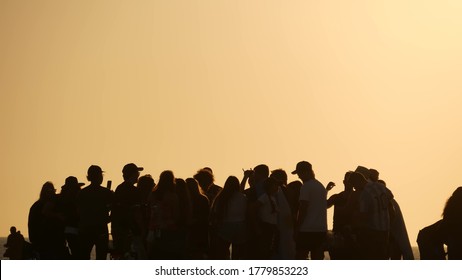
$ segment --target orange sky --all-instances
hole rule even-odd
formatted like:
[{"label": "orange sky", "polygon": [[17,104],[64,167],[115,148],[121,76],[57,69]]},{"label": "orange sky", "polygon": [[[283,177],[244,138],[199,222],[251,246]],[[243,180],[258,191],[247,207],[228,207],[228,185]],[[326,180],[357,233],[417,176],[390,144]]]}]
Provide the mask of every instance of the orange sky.
[{"label": "orange sky", "polygon": [[202,166],[213,167],[219,186],[230,175],[241,176],[242,170],[265,162],[272,169],[283,168],[290,172],[299,160],[311,161],[320,182],[337,182],[333,193],[342,191],[341,181],[345,172],[361,165],[378,169],[400,204],[405,216],[411,240],[414,244],[419,229],[439,219],[446,199],[462,183],[461,160],[462,81],[459,76],[462,71],[462,3],[458,1],[289,1],[114,1],[10,1],[0,0],[0,108],[1,148],[0,227],[5,237],[12,224],[26,234],[28,209],[37,198],[42,184],[50,179],[59,190],[66,176],[75,175],[83,182],[88,165],[99,163],[116,186],[122,181],[121,170],[127,161],[139,164],[156,179],[162,170],[171,169],[180,177],[192,176]]}]

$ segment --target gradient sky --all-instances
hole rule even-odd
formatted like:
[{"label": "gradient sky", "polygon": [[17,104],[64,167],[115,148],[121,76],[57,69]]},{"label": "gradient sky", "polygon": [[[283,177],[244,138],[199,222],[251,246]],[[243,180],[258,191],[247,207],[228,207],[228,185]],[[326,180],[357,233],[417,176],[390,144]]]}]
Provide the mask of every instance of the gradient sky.
[{"label": "gradient sky", "polygon": [[462,78],[462,1],[435,1],[411,0],[369,1],[316,0],[308,1],[219,1],[215,0],[123,1],[0,0],[0,120],[1,138],[0,235],[6,236],[12,224],[27,235],[27,219],[29,208],[38,197],[42,183],[51,180],[59,191],[67,176],[74,175],[84,182],[87,168],[92,164],[98,164],[106,171],[105,176],[117,185],[122,181],[121,170],[125,163],[136,162],[157,180],[161,170],[172,169],[178,177],[190,177],[202,166],[212,166],[218,184],[222,185],[228,175],[242,176],[242,170],[265,162],[271,169],[282,168],[290,172],[300,160],[310,161],[320,182],[337,182],[332,194],[341,191],[344,172],[362,165],[377,169],[401,205],[413,245],[419,229],[439,220],[446,200],[462,182],[461,162],[462,154]]}]

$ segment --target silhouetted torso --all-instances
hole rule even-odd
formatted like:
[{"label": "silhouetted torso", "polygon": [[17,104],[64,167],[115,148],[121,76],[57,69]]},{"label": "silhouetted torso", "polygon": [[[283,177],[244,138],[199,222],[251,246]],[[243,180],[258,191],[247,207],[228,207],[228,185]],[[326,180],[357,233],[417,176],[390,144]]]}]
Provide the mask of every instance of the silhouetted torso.
[{"label": "silhouetted torso", "polygon": [[140,206],[140,198],[138,193],[136,187],[128,182],[124,182],[118,186],[114,194],[114,201],[111,215],[112,219],[112,227],[123,227],[128,229],[132,231],[132,233],[139,233],[139,230],[134,219],[134,213],[135,207]]},{"label": "silhouetted torso", "polygon": [[59,217],[63,214],[56,212],[58,210],[58,198],[55,194],[53,197],[46,200],[39,200],[32,205],[29,214],[29,238],[33,246],[39,253],[41,259],[63,259],[68,257],[66,250],[64,231],[64,220]]},{"label": "silhouetted torso", "polygon": [[334,206],[333,223],[333,232],[341,232],[346,226],[351,225],[351,218],[348,214],[346,210],[348,202],[353,191],[347,192],[346,190],[341,192],[333,195],[329,198],[327,202],[328,206],[332,205]]},{"label": "silhouetted torso", "polygon": [[81,190],[77,199],[77,204],[80,214],[79,229],[79,233],[81,245],[80,252],[82,259],[90,259],[90,253],[94,245],[96,248],[96,258],[101,260],[107,258],[109,237],[107,225],[110,219],[109,214],[110,208],[113,201],[113,192],[108,189],[98,185],[89,185],[89,186]]},{"label": "silhouetted torso", "polygon": [[77,201],[80,217],[79,226],[80,228],[93,227],[98,227],[107,228],[107,224],[110,221],[109,216],[110,207],[113,201],[113,193],[105,187],[99,186],[90,185],[81,190],[78,196]]}]

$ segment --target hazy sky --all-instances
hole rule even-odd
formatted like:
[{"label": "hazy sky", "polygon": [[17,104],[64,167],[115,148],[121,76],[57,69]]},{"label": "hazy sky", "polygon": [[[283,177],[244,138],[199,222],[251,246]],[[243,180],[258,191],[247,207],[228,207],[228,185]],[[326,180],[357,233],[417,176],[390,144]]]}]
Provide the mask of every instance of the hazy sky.
[{"label": "hazy sky", "polygon": [[377,169],[395,195],[405,216],[411,240],[414,244],[419,229],[439,219],[446,200],[462,182],[461,162],[462,154],[462,78],[462,1],[389,0],[385,1],[358,0],[266,1],[219,1],[215,0],[123,1],[0,0],[0,117],[1,138],[0,235],[6,236],[12,224],[27,235],[27,219],[29,208],[38,197],[42,184],[50,179],[59,191],[67,176],[74,175],[84,182],[87,168],[92,164],[99,164],[116,186],[122,181],[121,170],[125,163],[133,162],[144,167],[157,181],[161,170],[172,169],[178,177],[191,177],[200,167],[211,166],[215,172],[217,184],[222,185],[228,175],[242,176],[242,170],[265,162],[271,169],[282,168],[290,172],[300,160],[310,161],[320,182],[337,182],[332,194],[341,191],[344,172],[362,165]]}]

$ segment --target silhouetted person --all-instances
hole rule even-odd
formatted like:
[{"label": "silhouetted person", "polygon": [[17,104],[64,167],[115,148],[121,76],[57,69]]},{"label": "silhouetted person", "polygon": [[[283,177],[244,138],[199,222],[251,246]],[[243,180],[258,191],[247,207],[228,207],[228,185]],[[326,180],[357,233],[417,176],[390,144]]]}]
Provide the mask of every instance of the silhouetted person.
[{"label": "silhouetted person", "polygon": [[78,259],[80,256],[79,249],[80,251],[80,244],[78,228],[79,226],[79,215],[77,207],[77,198],[82,186],[86,184],[78,182],[77,178],[73,176],[66,177],[65,184],[61,187],[61,191],[59,195],[60,205],[62,212],[64,216],[64,231],[66,240],[71,254],[71,258]]},{"label": "silhouetted person", "polygon": [[192,201],[190,192],[188,188],[184,179],[180,178],[175,178],[175,190],[178,196],[179,202],[179,206],[180,213],[178,223],[178,229],[176,233],[174,245],[176,245],[172,248],[176,255],[175,259],[186,259],[191,257],[187,255],[190,253],[187,251],[189,246],[188,241],[188,237],[189,235],[193,217],[192,206]]},{"label": "silhouetted person", "polygon": [[113,200],[113,191],[101,186],[103,179],[103,172],[100,166],[93,165],[88,168],[87,177],[91,184],[81,190],[77,198],[77,205],[80,217],[79,222],[79,232],[81,243],[81,259],[90,259],[93,246],[95,246],[96,252],[96,259],[101,260],[107,259],[108,250],[109,234],[107,225],[110,221],[109,213]]},{"label": "silhouetted person", "polygon": [[444,247],[446,240],[446,236],[443,228],[443,220],[441,219],[435,223],[424,228],[420,230],[417,237],[417,241],[421,260],[446,260],[446,253]]},{"label": "silhouetted person", "polygon": [[23,254],[25,243],[24,237],[23,236],[20,231],[17,231],[16,227],[12,226],[10,229],[10,234],[7,238],[7,243],[3,246],[7,248],[3,256],[7,257],[11,260],[19,260],[23,259]]},{"label": "silhouetted person", "polygon": [[278,217],[279,207],[277,199],[278,185],[277,181],[273,178],[267,178],[262,185],[264,192],[261,196],[259,196],[255,204],[256,214],[251,216],[253,218],[257,220],[252,223],[254,226],[253,231],[255,235],[256,245],[256,255],[257,259],[271,259],[277,250],[278,228]]},{"label": "silhouetted person", "polygon": [[140,205],[139,212],[140,217],[141,215],[141,238],[145,248],[147,250],[146,240],[149,229],[149,225],[151,213],[151,208],[149,204],[149,198],[155,186],[154,179],[149,174],[141,176],[138,180],[137,186]]},{"label": "silhouetted person", "polygon": [[448,258],[450,260],[462,260],[462,187],[458,187],[451,196],[448,200],[445,206],[443,213],[443,226],[446,233],[446,239]]},{"label": "silhouetted person", "polygon": [[337,194],[331,195],[327,201],[327,208],[334,206],[333,225],[333,233],[341,233],[345,226],[349,226],[350,222],[346,216],[345,218],[345,213],[344,209],[348,201],[349,197],[353,191],[353,186],[348,183],[349,176],[351,175],[352,171],[349,171],[345,173],[343,182],[344,186],[344,190]]},{"label": "silhouetted person", "polygon": [[209,233],[209,214],[210,210],[209,201],[207,197],[203,193],[197,181],[193,178],[186,179],[186,184],[190,194],[192,205],[192,218],[190,227],[189,238],[188,236],[189,244],[190,258],[195,259],[205,259],[208,253]]},{"label": "silhouetted person", "polygon": [[[208,187],[207,192],[203,193],[208,197],[210,206],[211,206],[211,204],[218,194],[223,188],[215,184],[215,181],[213,176],[213,181],[211,185]],[[207,170],[213,175],[214,175],[213,170],[209,167],[205,167],[202,169]]]},{"label": "silhouetted person", "polygon": [[[278,188],[275,196],[278,206],[277,221],[278,233],[276,241],[276,250],[275,254],[272,258],[279,259],[295,259],[296,251],[296,247],[294,237],[294,222],[293,215],[291,207],[288,201],[286,192],[288,188],[286,188],[288,177],[286,172],[282,169],[276,169],[271,172],[270,178],[274,179],[276,183]],[[297,203],[298,205],[298,198]]]},{"label": "silhouetted person", "polygon": [[64,234],[64,218],[62,214],[57,211],[58,199],[54,185],[50,182],[46,182],[42,187],[40,194],[39,200],[34,203],[30,209],[28,222],[29,238],[34,248],[38,253],[40,259],[46,259],[50,260],[65,259],[69,257]]},{"label": "silhouetted person", "polygon": [[334,237],[333,247],[330,252],[330,259],[354,259],[352,251],[354,248],[353,235],[351,224],[352,224],[351,217],[347,209],[347,205],[354,190],[352,185],[348,181],[352,172],[348,170],[345,174],[343,182],[344,186],[344,190],[337,194],[331,195],[327,201],[327,208],[334,206],[333,221],[333,239]]},{"label": "silhouetted person", "polygon": [[242,259],[246,257],[244,245],[247,239],[247,225],[246,221],[247,209],[247,200],[245,196],[240,190],[240,183],[236,176],[229,176],[226,181],[223,189],[216,198],[212,206],[211,215],[211,234],[210,238],[211,242],[210,255],[211,259],[230,259],[230,244],[232,247],[232,259]]},{"label": "silhouetted person", "polygon": [[266,193],[266,192],[263,185],[264,185],[265,180],[269,177],[269,168],[266,164],[261,164],[256,166],[253,170],[253,182],[254,186],[253,189],[255,192],[255,199],[257,199],[262,195]]},{"label": "silhouetted person", "polygon": [[[355,259],[359,259],[364,258],[360,251],[359,238],[360,234],[359,233],[363,226],[363,220],[360,208],[360,198],[365,186],[362,182],[364,181],[368,182],[366,178],[361,173],[357,172],[352,172],[348,177],[347,184],[351,186],[353,190],[348,199],[345,207],[345,211],[346,219],[351,223],[346,227],[349,239],[347,244],[351,249],[348,258]],[[355,174],[352,178],[352,174]]]},{"label": "silhouetted person", "polygon": [[167,170],[162,172],[160,175],[159,180],[149,200],[151,208],[151,218],[147,240],[148,240],[148,249],[149,257],[153,259],[178,259],[178,253],[176,249],[178,246],[176,243],[178,239],[182,235],[180,221],[181,208],[180,207],[180,200],[176,190],[175,178],[172,171]]},{"label": "silhouetted person", "polygon": [[137,216],[140,207],[139,196],[135,185],[138,181],[138,179],[143,168],[137,166],[133,163],[128,163],[123,168],[122,173],[124,181],[119,185],[117,187],[114,193],[114,200],[111,215],[111,232],[113,239],[114,250],[113,257],[117,259],[129,259],[133,256],[129,256],[132,243],[135,238],[140,239],[142,229],[140,225],[141,222]]},{"label": "silhouetted person", "polygon": [[297,216],[298,215],[299,203],[300,190],[303,184],[301,181],[296,180],[289,183],[286,187],[285,193],[286,195],[287,200],[291,209],[292,217],[294,226],[296,224]]},{"label": "silhouetted person", "polygon": [[[361,166],[357,166],[357,167],[354,172],[360,173],[365,178],[367,182],[371,182],[371,171],[367,167]],[[373,176],[375,176],[374,174]]]},{"label": "silhouetted person", "polygon": [[222,188],[214,184],[214,176],[210,168],[205,168],[198,170],[196,174],[192,177],[197,180],[201,188],[203,193],[206,195],[210,203],[212,203],[218,193],[221,189]]},{"label": "silhouetted person", "polygon": [[362,189],[359,198],[359,214],[358,239],[361,259],[371,259],[375,260],[384,259],[388,259],[388,250],[390,223],[390,213],[392,209],[392,203],[393,195],[384,185],[373,182],[369,182],[360,172],[355,172],[350,175],[348,182],[354,187]]},{"label": "silhouetted person", "polygon": [[297,174],[302,181],[303,185],[300,190],[300,195],[299,199],[300,203],[297,220],[296,229],[296,233],[297,259],[306,259],[310,253],[311,259],[320,260],[324,259],[324,248],[326,240],[327,224],[327,204],[326,199],[327,193],[322,183],[315,179],[315,175],[311,163],[304,161],[297,163],[296,168],[291,174]]},{"label": "silhouetted person", "polygon": [[[261,164],[256,166],[252,171],[252,169],[244,171],[244,176],[241,182],[241,190],[246,196],[248,204],[247,207],[248,215],[247,213],[248,230],[249,228],[247,243],[246,247],[247,249],[247,259],[258,259],[258,232],[255,231],[260,227],[255,223],[259,220],[256,217],[258,216],[257,201],[259,197],[265,193],[263,185],[264,181],[269,177],[269,168],[266,164]],[[245,189],[246,182],[250,183],[249,184],[249,188]]]},{"label": "silhouetted person", "polygon": [[[390,259],[394,260],[398,260],[402,259],[407,260],[414,260],[414,257],[406,227],[403,214],[397,201],[393,197],[392,201],[393,209],[394,214],[390,218],[390,232],[389,243],[390,241],[389,249]],[[377,174],[377,182],[385,186],[386,188],[386,182],[378,179],[378,171]],[[375,176],[371,179],[374,180]]]}]

